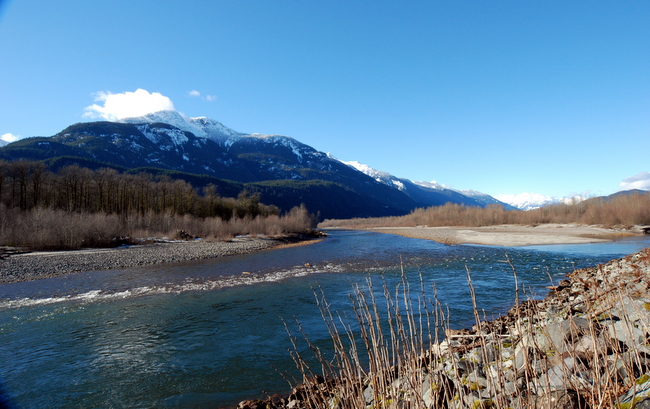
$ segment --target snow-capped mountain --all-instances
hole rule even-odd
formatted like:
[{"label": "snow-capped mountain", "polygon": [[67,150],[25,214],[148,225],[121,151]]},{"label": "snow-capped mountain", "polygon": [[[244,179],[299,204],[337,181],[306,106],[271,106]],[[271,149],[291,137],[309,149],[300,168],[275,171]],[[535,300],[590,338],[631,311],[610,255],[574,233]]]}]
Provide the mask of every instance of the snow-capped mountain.
[{"label": "snow-capped mountain", "polygon": [[1,139],[0,140],[0,147],[6,146],[6,145],[10,143]]},{"label": "snow-capped mountain", "polygon": [[563,203],[562,199],[535,193],[522,193],[520,194],[511,194],[496,196],[497,199],[514,207],[521,210],[532,210],[549,205]]},{"label": "snow-capped mountain", "polygon": [[499,201],[491,196],[480,192],[469,190],[459,190],[451,189],[435,181],[428,182],[420,181],[413,181],[406,179],[396,177],[386,172],[376,170],[369,166],[356,161],[340,161],[343,163],[371,177],[377,181],[400,190],[415,200],[427,206],[432,206],[441,205],[447,203],[453,203],[484,207],[490,204],[498,204],[503,206],[507,209],[513,209],[510,205]]},{"label": "snow-capped mountain", "polygon": [[224,142],[232,137],[239,137],[246,134],[235,131],[225,126],[220,122],[204,117],[198,117],[194,118],[186,117],[175,111],[159,111],[142,116],[127,118],[117,121],[122,123],[137,124],[143,124],[162,123],[170,125],[183,131],[189,132],[198,137],[211,139],[217,142]]},{"label": "snow-capped mountain", "polygon": [[[139,117],[128,118],[118,121],[122,123],[135,124],[141,132],[151,140],[158,143],[161,139],[157,136],[161,133],[168,135],[174,143],[181,144],[186,142],[186,138],[183,133],[188,132],[199,138],[209,139],[228,149],[238,143],[259,143],[281,145],[291,150],[299,161],[316,152],[313,148],[299,142],[293,138],[287,136],[259,134],[259,133],[248,134],[236,131],[215,120],[205,117],[186,117],[175,111],[160,111]],[[171,125],[176,129],[169,129],[157,127],[152,128],[151,124],[159,123]],[[319,151],[318,156],[323,156]]]}]

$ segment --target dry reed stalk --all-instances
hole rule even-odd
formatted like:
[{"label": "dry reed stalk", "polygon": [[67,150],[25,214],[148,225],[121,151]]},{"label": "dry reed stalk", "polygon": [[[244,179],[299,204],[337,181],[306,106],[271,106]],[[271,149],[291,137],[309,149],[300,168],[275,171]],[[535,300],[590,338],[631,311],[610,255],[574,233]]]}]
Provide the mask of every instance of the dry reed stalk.
[{"label": "dry reed stalk", "polygon": [[[331,311],[322,289],[315,293],[333,343],[334,357],[329,359],[311,344],[299,325],[300,329],[320,364],[322,379],[319,387],[308,389],[312,395],[304,403],[305,408],[466,408],[470,409],[541,408],[591,408],[632,407],[629,403],[621,403],[618,397],[635,393],[641,375],[650,373],[650,350],[644,345],[629,346],[617,339],[616,328],[620,328],[623,337],[635,339],[639,332],[650,334],[650,317],[636,322],[627,314],[648,315],[646,304],[642,308],[631,302],[638,289],[636,279],[612,279],[601,270],[602,281],[574,277],[573,284],[590,289],[590,296],[569,302],[564,298],[520,302],[517,271],[506,254],[506,262],[511,266],[515,280],[515,306],[504,319],[506,326],[497,331],[497,323],[481,320],[469,269],[467,275],[475,321],[474,333],[454,334],[449,328],[449,311],[438,301],[435,285],[432,296],[428,296],[420,273],[420,291],[414,291],[402,267],[402,277],[393,291],[383,279],[383,300],[377,299],[371,278],[367,278],[365,288],[355,284],[351,297],[357,327]],[[625,310],[625,305],[631,305],[632,310],[623,315],[616,325],[603,312],[614,308]],[[473,368],[489,373],[483,386],[467,372]],[[316,375],[300,357],[298,361],[305,379],[314,379]],[[438,338],[441,330],[449,335],[443,339]]]}]

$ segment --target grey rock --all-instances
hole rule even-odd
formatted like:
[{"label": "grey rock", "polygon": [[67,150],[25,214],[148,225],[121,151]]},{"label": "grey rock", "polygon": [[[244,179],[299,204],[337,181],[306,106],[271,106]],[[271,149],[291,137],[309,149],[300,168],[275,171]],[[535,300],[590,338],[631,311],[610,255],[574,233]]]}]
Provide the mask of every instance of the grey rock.
[{"label": "grey rock", "polygon": [[630,348],[633,348],[645,341],[646,337],[645,333],[627,322],[621,321],[609,322],[607,329],[611,337],[625,344]]}]

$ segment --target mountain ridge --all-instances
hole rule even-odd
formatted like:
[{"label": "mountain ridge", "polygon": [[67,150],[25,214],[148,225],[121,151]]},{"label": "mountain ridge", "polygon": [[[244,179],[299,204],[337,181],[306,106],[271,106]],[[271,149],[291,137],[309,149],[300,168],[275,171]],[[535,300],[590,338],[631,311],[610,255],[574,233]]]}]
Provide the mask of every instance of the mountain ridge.
[{"label": "mountain ridge", "polygon": [[129,118],[114,122],[104,121],[76,123],[50,137],[26,138],[0,148],[0,158],[9,160],[22,159],[51,161],[59,157],[120,167],[125,169],[156,168],[188,174],[205,175],[244,184],[260,193],[262,202],[269,204],[282,203],[282,208],[307,202],[311,205],[310,211],[317,213],[323,218],[337,218],[403,215],[419,207],[436,206],[451,202],[471,206],[486,206],[485,202],[450,189],[435,189],[378,171],[384,178],[373,177],[346,163],[288,136],[244,133],[236,131],[215,120],[204,117],[188,118],[175,111],[161,111],[141,117]]}]

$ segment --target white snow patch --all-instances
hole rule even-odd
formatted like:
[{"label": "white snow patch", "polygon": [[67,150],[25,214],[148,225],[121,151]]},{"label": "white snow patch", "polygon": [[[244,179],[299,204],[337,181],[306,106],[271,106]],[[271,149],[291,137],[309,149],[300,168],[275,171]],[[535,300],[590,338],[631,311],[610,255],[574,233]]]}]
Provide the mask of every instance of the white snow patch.
[{"label": "white snow patch", "polygon": [[406,189],[406,188],[403,182],[399,180],[393,180],[393,183],[395,187],[402,191]]},{"label": "white snow patch", "polygon": [[[173,145],[181,145],[187,142],[188,138],[183,131],[179,129],[151,128],[149,124],[138,125],[137,128],[138,130],[153,143],[160,144],[163,140],[162,136],[165,135],[169,137]],[[168,148],[164,150],[170,150]]]},{"label": "white snow patch", "polygon": [[[402,191],[404,191],[406,188],[405,184],[398,178],[386,172],[379,171],[367,165],[361,163],[357,161],[350,161],[348,162],[339,160],[339,161],[344,164],[361,172],[371,177],[378,182],[390,186],[394,187]],[[328,157],[338,160],[338,159],[335,158],[328,153]]]},{"label": "white snow patch", "polygon": [[432,189],[440,190],[444,190],[448,189],[445,185],[438,182],[434,180],[434,181],[429,182],[423,181],[414,181],[413,183],[420,186]]},{"label": "white snow patch", "polygon": [[210,139],[223,144],[228,138],[244,136],[244,134],[233,130],[225,126],[219,122],[205,117],[198,117],[194,118],[182,116],[178,111],[169,110],[171,111],[160,111],[137,117],[125,118],[118,121],[123,123],[140,124],[163,123],[171,125],[181,130],[189,132],[198,137]]}]

